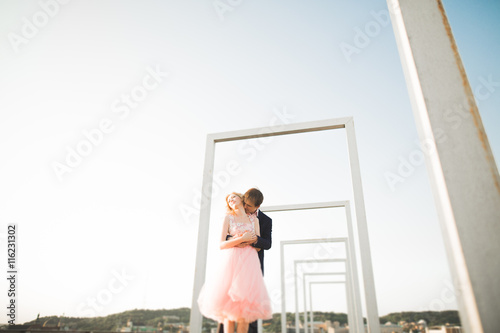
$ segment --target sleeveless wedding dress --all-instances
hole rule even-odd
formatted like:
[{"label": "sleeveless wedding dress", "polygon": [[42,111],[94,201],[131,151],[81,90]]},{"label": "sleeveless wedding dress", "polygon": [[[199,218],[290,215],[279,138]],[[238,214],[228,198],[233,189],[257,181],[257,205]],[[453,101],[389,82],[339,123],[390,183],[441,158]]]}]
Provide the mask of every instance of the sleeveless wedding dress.
[{"label": "sleeveless wedding dress", "polygon": [[[256,249],[250,246],[240,248],[236,247],[222,250],[222,257],[219,268],[214,276],[207,280],[201,290],[198,300],[200,312],[206,317],[223,323],[224,319],[234,321],[244,320],[248,322],[252,322],[258,319],[272,319],[272,313],[271,302],[263,278],[260,263]],[[240,236],[247,231],[254,231],[253,216],[249,216],[252,223],[235,223],[233,215],[229,215],[229,236]]]}]

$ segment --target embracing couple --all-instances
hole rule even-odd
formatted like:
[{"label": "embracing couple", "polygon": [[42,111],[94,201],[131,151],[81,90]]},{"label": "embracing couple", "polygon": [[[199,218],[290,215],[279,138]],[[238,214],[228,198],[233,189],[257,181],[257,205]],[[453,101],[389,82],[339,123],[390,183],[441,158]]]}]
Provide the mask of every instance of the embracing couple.
[{"label": "embracing couple", "polygon": [[258,209],[263,201],[263,195],[259,189],[251,188],[244,195],[234,192],[226,196],[227,213],[224,218],[220,240],[220,249],[223,250],[219,268],[212,280],[207,280],[200,293],[198,300],[200,311],[204,316],[219,321],[219,333],[233,333],[237,322],[237,333],[257,333],[257,319],[272,319],[271,302],[263,279],[264,269],[264,250],[270,249],[271,245],[272,220]]}]

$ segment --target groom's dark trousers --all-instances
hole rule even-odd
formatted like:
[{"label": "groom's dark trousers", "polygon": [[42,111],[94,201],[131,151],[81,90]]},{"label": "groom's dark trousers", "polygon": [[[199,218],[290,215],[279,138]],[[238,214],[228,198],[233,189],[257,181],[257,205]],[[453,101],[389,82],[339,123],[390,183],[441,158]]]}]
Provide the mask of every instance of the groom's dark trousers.
[{"label": "groom's dark trousers", "polygon": [[[257,238],[257,242],[253,246],[257,248],[261,248],[261,250],[257,252],[259,259],[261,267],[262,274],[264,275],[264,250],[270,250],[272,243],[272,219],[259,210],[257,216],[259,220],[260,234]],[[253,321],[255,322],[250,323],[248,333],[258,333],[257,321]],[[218,333],[224,333],[223,324],[221,323],[218,328]]]}]

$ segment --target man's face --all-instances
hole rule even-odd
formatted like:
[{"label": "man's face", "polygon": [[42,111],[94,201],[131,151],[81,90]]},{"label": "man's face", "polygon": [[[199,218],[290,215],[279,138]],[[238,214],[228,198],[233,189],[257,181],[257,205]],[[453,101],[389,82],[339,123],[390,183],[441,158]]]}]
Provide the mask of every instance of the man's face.
[{"label": "man's face", "polygon": [[246,214],[251,214],[255,213],[255,211],[261,206],[255,206],[253,201],[252,200],[248,200],[246,201],[245,202],[244,207]]}]

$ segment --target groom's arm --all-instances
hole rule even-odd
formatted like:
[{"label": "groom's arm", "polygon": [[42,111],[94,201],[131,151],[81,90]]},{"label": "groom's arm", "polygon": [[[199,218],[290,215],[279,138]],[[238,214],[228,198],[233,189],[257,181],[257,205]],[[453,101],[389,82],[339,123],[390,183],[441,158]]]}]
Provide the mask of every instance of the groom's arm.
[{"label": "groom's arm", "polygon": [[257,236],[257,241],[253,244],[252,245],[253,247],[260,248],[264,250],[268,250],[271,248],[272,242],[272,219],[268,218],[270,219],[265,223],[262,223],[260,232],[260,236]]}]

